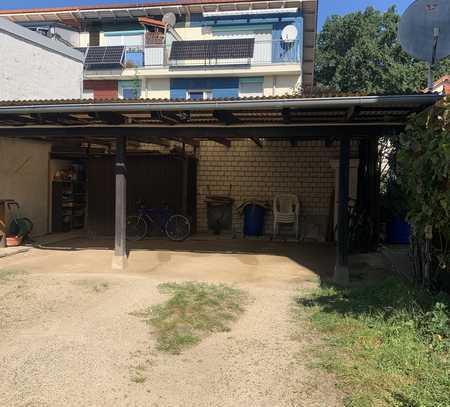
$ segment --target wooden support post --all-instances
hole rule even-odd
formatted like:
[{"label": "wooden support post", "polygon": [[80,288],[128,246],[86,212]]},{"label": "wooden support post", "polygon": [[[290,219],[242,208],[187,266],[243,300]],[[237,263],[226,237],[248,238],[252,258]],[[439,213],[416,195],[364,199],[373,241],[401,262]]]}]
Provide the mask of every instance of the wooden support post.
[{"label": "wooden support post", "polygon": [[339,203],[337,224],[338,226],[338,237],[336,257],[336,262],[334,274],[334,281],[339,284],[347,284],[349,280],[348,253],[348,239],[349,235],[348,230],[348,209],[349,187],[349,166],[350,144],[350,139],[347,135],[340,138],[340,150],[339,173]]},{"label": "wooden support post", "polygon": [[0,201],[0,248],[5,248],[6,246],[6,234],[7,230],[6,225],[6,204],[4,201]]},{"label": "wooden support post", "polygon": [[119,270],[124,271],[127,267],[126,227],[126,201],[127,197],[126,190],[126,146],[127,140],[125,136],[117,136],[116,141],[115,177],[116,186],[115,191],[115,245],[112,266],[113,270]]},{"label": "wooden support post", "polygon": [[377,137],[369,140],[369,167],[370,187],[369,185],[370,206],[369,215],[374,225],[371,246],[371,250],[376,250],[379,244],[381,215],[380,188],[380,174],[378,170],[379,150],[379,138]]},{"label": "wooden support post", "polygon": [[189,178],[188,180],[189,174],[189,159],[185,154],[183,158],[182,169],[182,211],[184,215],[187,215],[188,207],[188,186]]}]

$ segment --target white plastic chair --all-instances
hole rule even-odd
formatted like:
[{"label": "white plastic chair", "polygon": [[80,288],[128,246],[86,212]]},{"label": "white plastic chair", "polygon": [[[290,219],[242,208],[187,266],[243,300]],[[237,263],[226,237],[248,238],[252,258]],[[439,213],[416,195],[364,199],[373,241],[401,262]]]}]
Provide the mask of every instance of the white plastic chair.
[{"label": "white plastic chair", "polygon": [[294,194],[281,194],[274,197],[273,206],[273,215],[274,219],[273,232],[273,239],[279,232],[279,224],[294,224],[296,238],[298,241],[299,235],[299,226],[300,204],[298,197]]}]

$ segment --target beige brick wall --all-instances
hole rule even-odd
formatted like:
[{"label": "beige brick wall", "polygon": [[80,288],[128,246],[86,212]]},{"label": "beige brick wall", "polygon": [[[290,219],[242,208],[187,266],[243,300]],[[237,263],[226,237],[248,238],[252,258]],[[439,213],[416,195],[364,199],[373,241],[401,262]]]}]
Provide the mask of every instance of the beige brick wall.
[{"label": "beige brick wall", "polygon": [[[309,235],[311,227],[315,230],[319,227],[321,236],[324,237],[329,214],[330,200],[335,180],[334,170],[330,167],[330,160],[338,158],[338,146],[326,147],[323,141],[306,141],[292,147],[288,141],[265,141],[262,149],[250,140],[237,140],[232,142],[231,149],[211,141],[202,141],[199,151],[197,198],[197,225],[200,232],[207,230],[207,223],[205,198],[208,193],[207,186],[209,186],[211,193],[217,195],[227,195],[230,183],[232,186],[231,195],[235,202],[234,209],[243,202],[252,199],[272,201],[275,194],[288,192],[297,194],[302,203],[303,233]],[[238,234],[242,232],[242,218],[233,210],[233,230]],[[270,213],[266,218],[266,233],[272,233],[272,217]]]}]

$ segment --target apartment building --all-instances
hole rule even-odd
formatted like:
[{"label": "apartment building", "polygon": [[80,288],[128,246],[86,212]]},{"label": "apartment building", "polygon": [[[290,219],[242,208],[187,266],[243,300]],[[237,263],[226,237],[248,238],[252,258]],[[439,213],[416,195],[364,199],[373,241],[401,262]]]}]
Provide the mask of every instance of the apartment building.
[{"label": "apartment building", "polygon": [[[75,99],[79,99],[82,93],[83,79],[83,55],[77,50],[26,29],[0,17],[0,54],[4,56],[0,71],[0,101],[4,104],[12,100]],[[51,143],[42,140],[34,141],[18,138],[8,138],[0,137],[0,199],[13,199],[20,203],[23,214],[33,220],[35,236],[47,233],[49,200],[49,155],[51,151]]]},{"label": "apartment building", "polygon": [[122,5],[3,11],[0,15],[24,26],[77,48],[85,54],[84,97],[102,99],[113,98],[210,99],[248,97],[277,96],[296,93],[313,85],[314,49],[316,32],[317,0],[260,1],[226,0],[180,0],[175,2],[151,3],[136,5]]}]

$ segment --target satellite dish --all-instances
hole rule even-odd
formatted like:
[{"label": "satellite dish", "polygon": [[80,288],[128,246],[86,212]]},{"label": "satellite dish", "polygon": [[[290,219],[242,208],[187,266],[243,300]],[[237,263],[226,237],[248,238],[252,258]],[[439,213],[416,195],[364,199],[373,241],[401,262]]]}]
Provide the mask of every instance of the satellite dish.
[{"label": "satellite dish", "polygon": [[425,61],[432,65],[450,55],[450,0],[417,0],[410,5],[401,17],[399,29],[399,40],[402,47],[408,54],[419,60]]},{"label": "satellite dish", "polygon": [[176,23],[176,16],[174,13],[170,12],[163,15],[162,20],[165,24],[169,26],[174,27]]},{"label": "satellite dish", "polygon": [[282,40],[285,42],[293,42],[297,39],[298,33],[297,27],[294,25],[288,25],[284,27],[281,33]]}]

